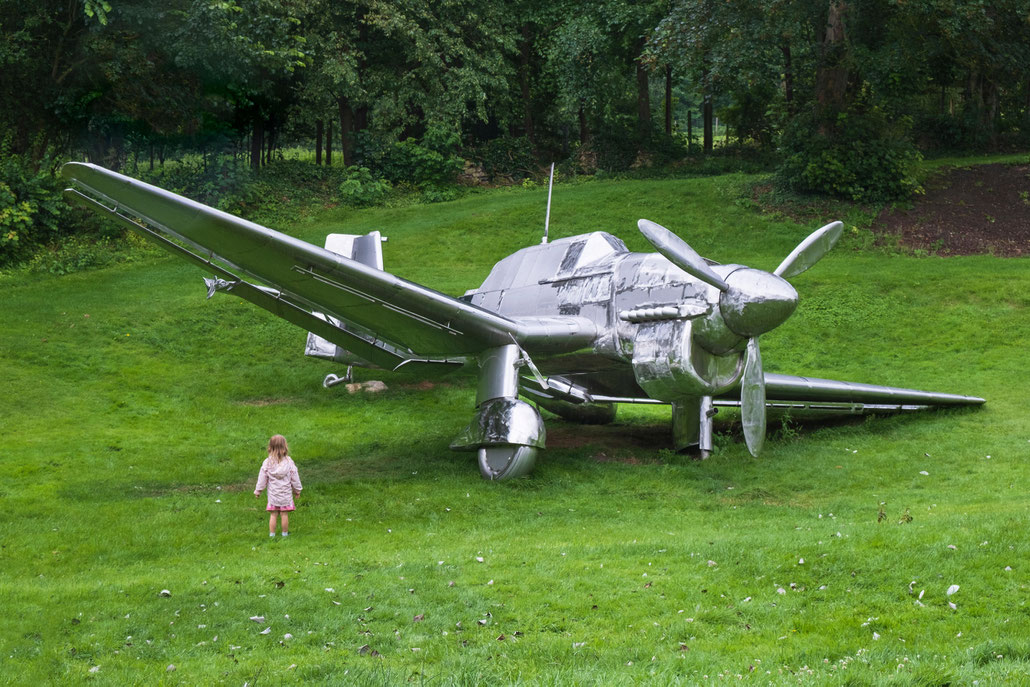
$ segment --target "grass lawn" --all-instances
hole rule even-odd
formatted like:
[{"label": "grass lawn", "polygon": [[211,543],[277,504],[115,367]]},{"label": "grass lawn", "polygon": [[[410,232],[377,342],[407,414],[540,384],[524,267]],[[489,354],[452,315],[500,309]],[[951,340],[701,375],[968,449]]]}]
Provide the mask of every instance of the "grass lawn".
[{"label": "grass lawn", "polygon": [[[319,384],[336,366],[302,356],[304,333],[229,295],[206,300],[201,271],[165,256],[58,278],[17,272],[0,277],[0,414],[4,429],[0,509],[0,680],[13,684],[508,684],[689,684],[743,681],[758,684],[1015,684],[1030,674],[1030,574],[1026,357],[1030,334],[1030,263],[1025,259],[919,257],[869,250],[866,230],[847,219],[846,239],[816,267],[793,281],[802,299],[793,319],[761,340],[766,370],[983,396],[985,408],[817,425],[772,422],[763,457],[753,459],[730,424],[717,424],[716,454],[698,463],[661,449],[669,429],[666,408],[622,408],[616,424],[598,429],[548,419],[549,448],[529,479],[490,484],[480,479],[474,456],[446,448],[471,417],[475,379],[456,376],[425,390],[413,378],[363,371],[359,379],[384,379],[388,392],[358,396]],[[556,187],[551,219],[552,238],[603,228],[645,251],[634,222],[644,216],[677,231],[704,256],[770,270],[815,227],[760,215],[736,199],[749,176],[601,182]],[[547,189],[495,191],[450,203],[377,210],[328,210],[288,230],[319,245],[327,232],[383,230],[387,270],[454,295],[480,283],[496,259],[540,239]],[[264,502],[251,494],[268,436],[285,433],[305,484],[287,539],[268,540]]]}]

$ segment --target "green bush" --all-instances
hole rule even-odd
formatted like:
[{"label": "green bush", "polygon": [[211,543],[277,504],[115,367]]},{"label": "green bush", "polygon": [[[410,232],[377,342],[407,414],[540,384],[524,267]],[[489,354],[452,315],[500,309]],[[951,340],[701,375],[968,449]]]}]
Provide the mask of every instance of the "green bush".
[{"label": "green bush", "polygon": [[147,171],[141,171],[139,175],[142,180],[164,189],[220,209],[229,210],[246,198],[250,190],[253,175],[248,165],[230,157],[218,155],[203,156],[199,155],[189,155]]},{"label": "green bush", "polygon": [[395,184],[404,183],[421,188],[429,186],[444,186],[455,182],[464,165],[462,158],[456,154],[461,140],[455,132],[430,131],[420,141],[412,138],[401,141],[391,142],[365,135],[359,136],[355,148],[355,157],[361,167],[367,168],[376,176]]},{"label": "green bush", "polygon": [[35,165],[21,156],[7,154],[6,145],[0,145],[0,264],[8,264],[25,259],[35,249],[56,237],[62,230],[60,220],[70,209],[61,196],[61,188],[49,170],[52,166],[49,157]]},{"label": "green bush", "polygon": [[534,157],[532,144],[526,136],[517,137],[503,136],[482,143],[471,151],[471,158],[478,163],[492,180],[505,179],[520,179],[537,173],[538,166]]},{"label": "green bush", "polygon": [[905,122],[890,126],[883,114],[874,110],[862,113],[841,113],[833,127],[825,134],[819,134],[813,117],[798,117],[785,131],[781,145],[784,159],[777,171],[776,182],[780,188],[794,192],[824,194],[863,202],[904,199],[921,189],[915,175],[920,156],[907,136]]},{"label": "green bush", "polygon": [[339,194],[341,201],[345,204],[357,207],[371,206],[383,202],[391,189],[391,185],[388,181],[375,178],[367,167],[352,166],[347,168],[347,178],[339,185]]}]

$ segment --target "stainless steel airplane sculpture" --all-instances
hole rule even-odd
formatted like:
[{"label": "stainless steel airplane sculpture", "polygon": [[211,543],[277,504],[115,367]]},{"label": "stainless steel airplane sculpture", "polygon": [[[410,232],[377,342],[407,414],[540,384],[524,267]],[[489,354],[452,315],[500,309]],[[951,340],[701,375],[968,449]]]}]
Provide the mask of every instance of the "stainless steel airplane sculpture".
[{"label": "stainless steel airplane sculpture", "polygon": [[476,409],[470,424],[452,443],[453,449],[477,451],[481,474],[488,479],[505,479],[527,474],[545,443],[545,428],[537,407],[519,398],[520,394],[563,418],[584,423],[611,423],[619,403],[670,403],[674,446],[678,449],[696,448],[704,456],[712,449],[712,419],[718,406],[739,406],[747,449],[757,456],[764,441],[767,409],[784,409],[796,415],[903,411],[985,403],[982,398],[763,373],[758,337],[783,323],[797,307],[798,294],[786,279],[803,273],[833,247],[843,230],[840,221],[826,225],[806,238],[772,273],[733,264],[724,266],[704,259],[671,231],[643,218],[637,226],[658,253],[631,253],[620,239],[601,231],[526,247],[498,262],[480,287],[457,299],[384,272],[380,234],[330,236],[324,249],[92,164],[68,163],[61,172],[71,185],[65,197],[102,213],[214,275],[206,281],[209,295],[227,291],[309,331],[307,353],[349,365],[427,373],[463,367],[479,371]]}]

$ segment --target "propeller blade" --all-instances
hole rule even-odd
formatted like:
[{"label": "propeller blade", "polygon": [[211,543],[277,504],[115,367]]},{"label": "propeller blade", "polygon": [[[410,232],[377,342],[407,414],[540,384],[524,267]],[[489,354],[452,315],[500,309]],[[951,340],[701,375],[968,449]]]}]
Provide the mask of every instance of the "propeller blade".
[{"label": "propeller blade", "polygon": [[640,219],[637,227],[658,252],[678,267],[689,274],[723,292],[727,291],[729,287],[727,283],[713,271],[700,255],[690,247],[687,243],[667,229],[649,220]]},{"label": "propeller blade", "polygon": [[791,252],[776,269],[773,274],[784,278],[788,278],[799,275],[814,265],[834,246],[841,236],[843,229],[843,223],[838,221],[826,225],[812,233]]},{"label": "propeller blade", "polygon": [[766,395],[765,380],[757,337],[753,337],[748,340],[744,370],[741,383],[741,415],[746,445],[751,454],[757,458],[763,446],[766,429]]}]

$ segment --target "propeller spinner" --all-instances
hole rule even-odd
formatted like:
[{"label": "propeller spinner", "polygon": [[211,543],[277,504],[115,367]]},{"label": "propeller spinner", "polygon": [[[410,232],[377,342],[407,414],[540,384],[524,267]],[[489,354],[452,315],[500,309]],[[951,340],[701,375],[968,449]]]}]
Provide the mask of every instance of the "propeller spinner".
[{"label": "propeller spinner", "polygon": [[750,453],[756,457],[763,446],[766,426],[765,380],[758,340],[760,335],[782,324],[793,312],[797,304],[797,292],[784,278],[798,275],[815,265],[836,243],[842,234],[843,224],[836,221],[815,231],[797,246],[772,273],[750,268],[737,269],[724,278],[719,276],[706,261],[683,240],[664,227],[642,218],[637,224],[641,232],[661,255],[689,274],[720,291],[719,309],[723,322],[730,331],[747,340],[745,365],[741,381],[741,412],[746,444]]}]

